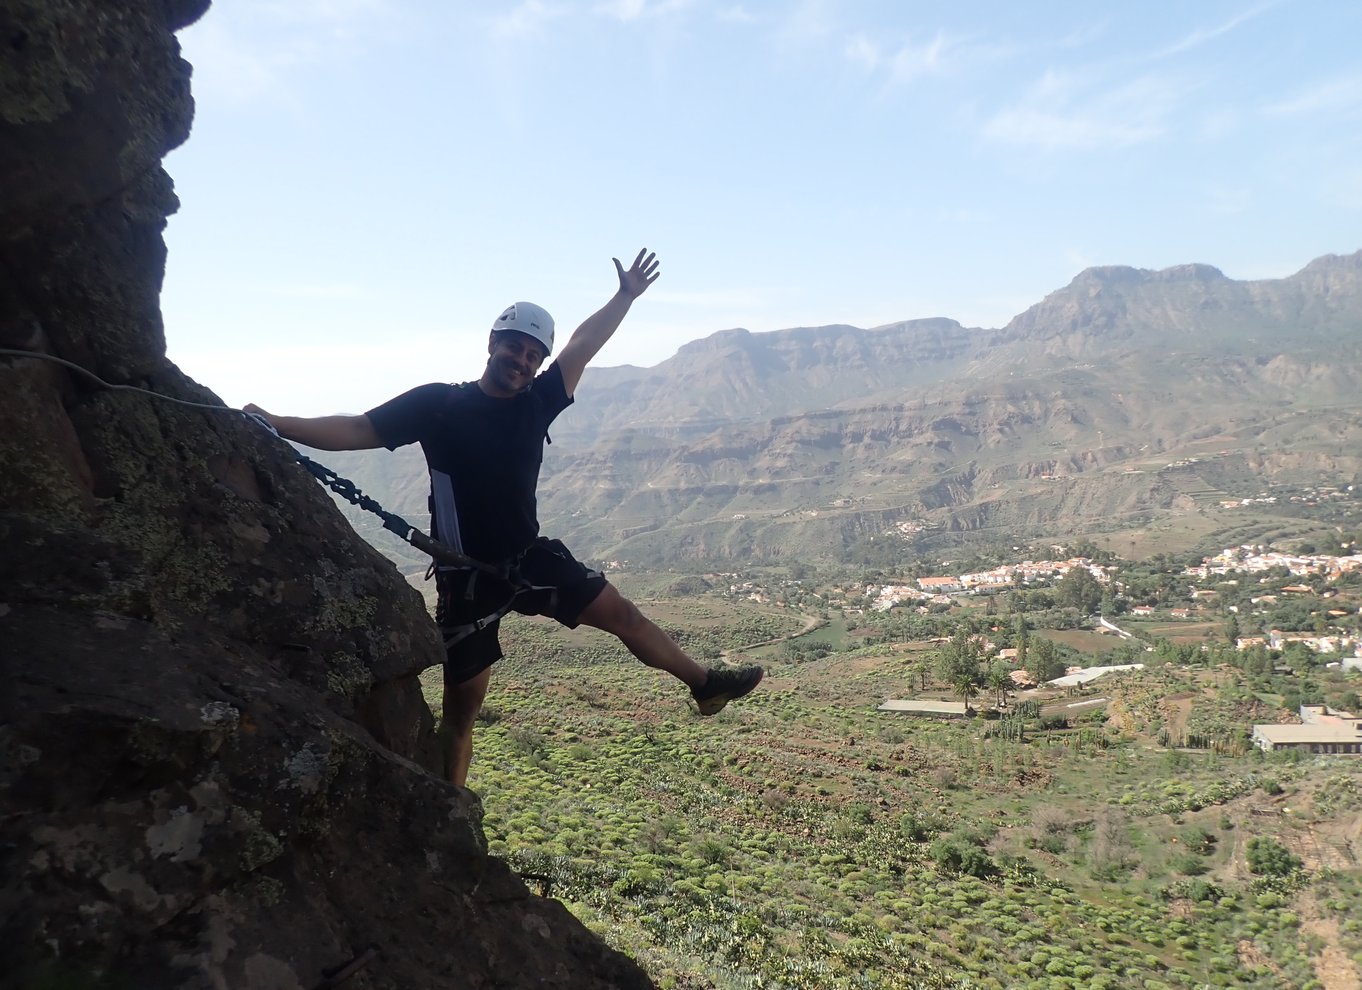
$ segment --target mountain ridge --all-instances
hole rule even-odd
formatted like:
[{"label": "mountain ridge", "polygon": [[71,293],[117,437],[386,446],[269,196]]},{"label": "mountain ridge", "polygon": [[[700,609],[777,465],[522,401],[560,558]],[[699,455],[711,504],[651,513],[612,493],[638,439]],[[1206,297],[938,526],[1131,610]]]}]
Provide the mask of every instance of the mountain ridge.
[{"label": "mountain ridge", "polygon": [[[1156,459],[1224,435],[1233,456],[1291,474],[1283,462],[1260,456],[1275,450],[1319,448],[1332,470],[1353,478],[1359,465],[1347,446],[1362,448],[1356,381],[1362,378],[1362,252],[1320,257],[1281,280],[1235,281],[1211,265],[1196,263],[1155,270],[1110,265],[1086,269],[999,328],[970,328],[944,317],[900,321],[867,329],[840,324],[757,333],[734,327],[691,342],[653,368],[588,368],[575,404],[556,421],[545,459],[540,502],[544,531],[563,536],[585,555],[661,563],[704,558],[787,556],[803,548],[831,560],[873,532],[968,533],[986,529],[1029,534],[1141,522],[1186,505],[1177,486],[1126,471],[1150,471]],[[419,454],[390,462],[370,477],[381,488],[423,492]],[[424,501],[405,506],[419,518]],[[1048,485],[1065,478],[1066,492]]]}]

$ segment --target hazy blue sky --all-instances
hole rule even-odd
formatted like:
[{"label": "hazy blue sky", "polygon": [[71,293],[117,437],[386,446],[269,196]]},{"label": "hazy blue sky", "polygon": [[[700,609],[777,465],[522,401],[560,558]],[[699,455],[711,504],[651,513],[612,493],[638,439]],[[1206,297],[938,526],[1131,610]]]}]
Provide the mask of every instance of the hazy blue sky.
[{"label": "hazy blue sky", "polygon": [[1089,265],[1210,263],[1234,278],[1285,277],[1320,255],[1362,249],[1362,5],[1352,0],[1149,2],[733,2],[729,0],[404,0],[220,0],[179,38],[193,68],[197,111],[191,140],[166,160],[182,203],[166,232],[170,253],[163,299],[171,359],[234,406],[250,400],[285,414],[360,411],[416,383],[477,377],[491,320],[511,300],[538,301],[558,319],[560,340],[615,290],[612,254],[627,262],[642,245],[658,251],[663,271],[597,363],[655,365],[687,341],[740,325],[756,332],[836,322],[864,327],[941,315],[971,326],[1000,326]]}]

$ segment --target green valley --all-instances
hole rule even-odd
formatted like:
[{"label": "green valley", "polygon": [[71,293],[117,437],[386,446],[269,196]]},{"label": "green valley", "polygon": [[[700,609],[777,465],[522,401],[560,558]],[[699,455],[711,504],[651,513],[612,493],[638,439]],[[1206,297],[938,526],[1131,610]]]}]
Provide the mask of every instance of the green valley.
[{"label": "green valley", "polygon": [[[508,620],[507,650],[480,720],[470,786],[482,797],[491,851],[644,965],[660,986],[679,988],[838,988],[1351,987],[1362,970],[1361,757],[1261,752],[1248,741],[1251,722],[1289,720],[1291,704],[1356,702],[1362,674],[1327,668],[1327,656],[1290,651],[1296,670],[1258,667],[1227,642],[1219,623],[1121,617],[1121,624],[1147,623],[1131,641],[1099,636],[1052,601],[1057,588],[956,596],[950,606],[863,611],[862,581],[755,574],[690,578],[616,576],[695,655],[757,658],[769,668],[762,688],[713,719],[701,720],[681,691],[593,631],[565,632],[542,620]],[[887,698],[954,698],[932,663],[953,629],[1014,647],[1023,625],[1031,647],[1083,665],[1142,662],[1145,669],[1107,675],[1082,687],[1013,692],[1001,713],[983,688],[970,719],[937,719],[877,710]],[[1133,596],[1174,574],[1156,563],[1126,570]],[[1333,603],[1357,611],[1357,582],[1345,583]],[[438,670],[427,673],[428,696],[438,711]]]}]

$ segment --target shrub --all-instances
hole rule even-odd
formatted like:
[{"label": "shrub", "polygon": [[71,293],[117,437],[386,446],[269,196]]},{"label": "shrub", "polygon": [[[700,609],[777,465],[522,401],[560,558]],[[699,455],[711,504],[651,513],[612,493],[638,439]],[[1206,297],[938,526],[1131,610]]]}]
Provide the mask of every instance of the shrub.
[{"label": "shrub", "polygon": [[489,705],[483,705],[480,709],[476,717],[476,722],[483,725],[491,725],[500,721],[502,717],[500,710],[493,706]]},{"label": "shrub", "polygon": [[1095,819],[1094,833],[1088,849],[1088,855],[1094,877],[1107,882],[1113,882],[1134,869],[1138,862],[1129,835],[1129,820],[1123,813],[1104,808]]},{"label": "shrub", "polygon": [[871,823],[873,819],[873,812],[869,805],[862,802],[856,802],[846,807],[846,814],[853,821],[861,825],[867,825]]},{"label": "shrub", "polygon": [[768,789],[762,793],[760,800],[765,807],[772,811],[778,812],[785,808],[789,802],[789,797],[780,791],[775,789]]},{"label": "shrub", "polygon": [[1251,872],[1257,875],[1284,877],[1301,868],[1302,862],[1274,839],[1267,837],[1255,837],[1248,841],[1246,849],[1248,866]]},{"label": "shrub", "polygon": [[1066,851],[1068,841],[1066,836],[1062,834],[1045,834],[1033,840],[1034,847],[1055,856],[1061,855]]},{"label": "shrub", "polygon": [[901,816],[899,823],[900,831],[907,840],[917,842],[926,841],[941,832],[944,828],[944,823],[939,816],[920,810],[912,810]]},{"label": "shrub", "polygon": [[1183,832],[1182,841],[1185,847],[1193,853],[1203,856],[1209,855],[1213,851],[1216,841],[1216,837],[1205,829],[1200,827],[1193,827]]},{"label": "shrub", "polygon": [[932,779],[935,784],[943,789],[951,790],[956,788],[958,784],[958,778],[954,768],[947,766],[937,766],[932,773]]},{"label": "shrub", "polygon": [[507,737],[509,742],[517,749],[527,754],[535,754],[542,753],[546,747],[546,742],[542,733],[535,729],[527,726],[515,726],[509,730]]},{"label": "shrub", "polygon": [[727,862],[730,856],[730,851],[726,845],[716,839],[705,837],[699,839],[692,844],[691,849],[692,853],[707,864],[712,865],[718,865]]},{"label": "shrub", "polygon": [[1034,828],[1038,834],[1058,834],[1072,831],[1079,825],[1084,823],[1075,820],[1069,811],[1050,805],[1046,805],[1037,809],[1033,815],[1032,822]]},{"label": "shrub", "polygon": [[1238,905],[1232,897],[1225,896],[1223,890],[1212,881],[1197,878],[1189,881],[1188,886],[1188,898],[1198,902],[1207,902],[1214,901],[1221,909],[1232,910]]},{"label": "shrub", "polygon": [[1170,864],[1175,871],[1189,877],[1198,876],[1207,872],[1207,866],[1203,859],[1194,853],[1185,852],[1174,856]]},{"label": "shrub", "polygon": [[973,844],[959,838],[942,838],[933,844],[931,851],[932,857],[938,868],[951,872],[973,876],[977,878],[985,878],[996,872],[996,866],[984,850]]}]

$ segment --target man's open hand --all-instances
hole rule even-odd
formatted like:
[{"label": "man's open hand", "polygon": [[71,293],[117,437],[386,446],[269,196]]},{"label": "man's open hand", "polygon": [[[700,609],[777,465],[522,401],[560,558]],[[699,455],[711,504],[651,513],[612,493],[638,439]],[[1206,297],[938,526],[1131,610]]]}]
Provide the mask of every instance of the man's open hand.
[{"label": "man's open hand", "polygon": [[654,253],[647,252],[646,248],[640,250],[631,267],[626,272],[618,258],[613,259],[619,279],[619,291],[630,299],[638,298],[660,274],[658,270],[659,264]]}]

